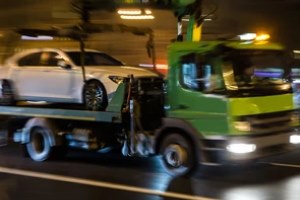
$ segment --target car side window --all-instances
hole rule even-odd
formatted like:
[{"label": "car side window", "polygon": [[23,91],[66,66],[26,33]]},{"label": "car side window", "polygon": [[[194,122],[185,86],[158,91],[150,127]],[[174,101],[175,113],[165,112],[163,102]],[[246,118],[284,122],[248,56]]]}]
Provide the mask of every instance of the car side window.
[{"label": "car side window", "polygon": [[50,52],[44,51],[46,52],[42,52],[40,56],[40,66],[58,66],[58,61],[61,60],[61,56],[58,53],[54,52]]},{"label": "car side window", "polygon": [[37,53],[33,53],[29,55],[27,55],[22,58],[18,61],[18,65],[21,66],[39,66],[40,64],[40,59],[41,53],[39,52]]},{"label": "car side window", "polygon": [[113,60],[112,58],[105,54],[101,54],[97,53],[99,54],[94,53],[93,56],[93,58],[92,58],[96,66],[97,65],[105,65],[109,66],[114,65],[123,65],[118,63],[117,64],[116,60]]},{"label": "car side window", "polygon": [[33,53],[29,55],[27,55],[20,59],[18,63],[20,67],[21,66],[56,66],[58,65],[58,61],[61,60],[61,56],[57,53],[56,52],[44,51],[46,52],[41,52]]},{"label": "car side window", "polygon": [[[106,54],[97,52],[85,52],[84,57],[85,57],[84,61],[84,65],[87,66],[122,66],[123,64],[122,62]],[[81,64],[81,52],[75,51],[69,51],[71,52],[67,52],[67,53],[70,58],[75,64],[75,65],[80,66]]]}]

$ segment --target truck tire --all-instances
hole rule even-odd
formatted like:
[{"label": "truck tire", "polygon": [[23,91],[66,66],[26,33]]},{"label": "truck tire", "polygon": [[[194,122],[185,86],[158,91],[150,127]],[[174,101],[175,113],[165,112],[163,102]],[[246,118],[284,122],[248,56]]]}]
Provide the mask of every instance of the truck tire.
[{"label": "truck tire", "polygon": [[50,156],[52,152],[52,148],[50,142],[50,137],[48,133],[44,128],[40,127],[35,127],[31,130],[30,135],[30,139],[28,143],[27,142],[26,147],[28,154],[32,160],[37,161],[44,161],[50,158]]},{"label": "truck tire", "polygon": [[159,150],[159,152],[162,156],[162,164],[164,168],[170,175],[175,176],[188,176],[192,175],[196,168],[198,163],[192,144],[188,139],[182,135],[178,133],[172,133],[165,137],[161,143]]}]

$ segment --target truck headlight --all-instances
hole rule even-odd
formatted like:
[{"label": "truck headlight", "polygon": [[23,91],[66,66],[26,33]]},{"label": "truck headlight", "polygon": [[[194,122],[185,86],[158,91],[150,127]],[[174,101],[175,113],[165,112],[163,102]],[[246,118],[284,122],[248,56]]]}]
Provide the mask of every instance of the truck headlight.
[{"label": "truck headlight", "polygon": [[251,129],[251,124],[249,122],[245,121],[235,121],[234,123],[233,121],[233,126],[236,130],[240,131],[244,131],[244,132],[252,130]]},{"label": "truck headlight", "polygon": [[256,145],[254,144],[238,143],[232,143],[234,144],[229,144],[226,148],[229,152],[233,153],[242,154],[254,152],[256,149]]},{"label": "truck headlight", "polygon": [[289,142],[292,144],[300,144],[300,135],[294,134],[295,135],[291,135],[289,139]]}]

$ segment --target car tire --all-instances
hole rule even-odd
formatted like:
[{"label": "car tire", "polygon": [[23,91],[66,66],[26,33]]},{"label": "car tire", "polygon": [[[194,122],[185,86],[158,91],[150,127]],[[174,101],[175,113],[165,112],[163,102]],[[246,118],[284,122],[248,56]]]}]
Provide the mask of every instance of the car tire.
[{"label": "car tire", "polygon": [[40,162],[49,159],[52,153],[52,148],[50,142],[50,136],[46,130],[44,128],[40,127],[36,127],[32,129],[30,133],[30,137],[29,141],[26,145],[27,152],[30,157],[32,160]]},{"label": "car tire", "polygon": [[105,110],[108,104],[108,100],[106,91],[102,83],[101,83],[97,81],[91,81],[86,83],[84,88],[83,95],[84,103],[87,110],[97,111],[101,111]]},{"label": "car tire", "polygon": [[12,85],[12,84],[9,80],[5,80],[5,79],[0,81],[0,105],[15,105],[14,91]]},{"label": "car tire", "polygon": [[189,139],[181,134],[177,133],[171,133],[164,137],[163,139],[160,146],[159,151],[160,155],[162,155],[162,165],[166,172],[173,176],[188,176],[192,175],[195,171],[197,167],[197,158],[195,154],[193,146]]}]

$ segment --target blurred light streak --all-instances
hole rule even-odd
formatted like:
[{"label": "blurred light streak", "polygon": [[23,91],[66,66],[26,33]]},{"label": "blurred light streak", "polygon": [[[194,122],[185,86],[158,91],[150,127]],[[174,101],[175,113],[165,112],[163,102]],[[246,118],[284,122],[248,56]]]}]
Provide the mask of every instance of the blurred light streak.
[{"label": "blurred light streak", "polygon": [[21,37],[22,40],[53,40],[53,37],[49,36],[39,36],[35,37],[23,35]]},{"label": "blurred light streak", "polygon": [[151,15],[152,13],[153,12],[149,9],[120,9],[116,12],[120,15],[142,15],[143,13],[147,15]]},{"label": "blurred light streak", "polygon": [[[155,67],[156,65],[156,70],[165,75],[168,73],[168,65],[166,64],[156,64]],[[153,67],[154,69],[153,64],[139,64],[140,67],[151,68],[153,69]]]},{"label": "blurred light streak", "polygon": [[[168,65],[164,64],[156,64],[156,67],[160,69],[168,69]],[[144,67],[151,68],[153,67],[153,64],[139,64],[140,67]]]},{"label": "blurred light streak", "polygon": [[258,41],[264,41],[270,39],[270,35],[268,34],[260,34],[256,36],[255,40]]},{"label": "blurred light streak", "polygon": [[300,50],[294,50],[292,51],[296,54],[300,54]]},{"label": "blurred light streak", "polygon": [[116,12],[120,15],[140,15],[142,14],[142,10],[140,9],[120,9]]},{"label": "blurred light streak", "polygon": [[144,11],[146,15],[151,15],[152,13],[152,11],[148,9],[147,9]]},{"label": "blurred light streak", "polygon": [[256,33],[247,33],[239,35],[238,35],[241,41],[242,40],[254,40],[256,37],[257,36]]},{"label": "blurred light streak", "polygon": [[123,15],[119,16],[123,19],[134,20],[142,20],[148,19],[152,19],[156,18],[152,15]]}]

